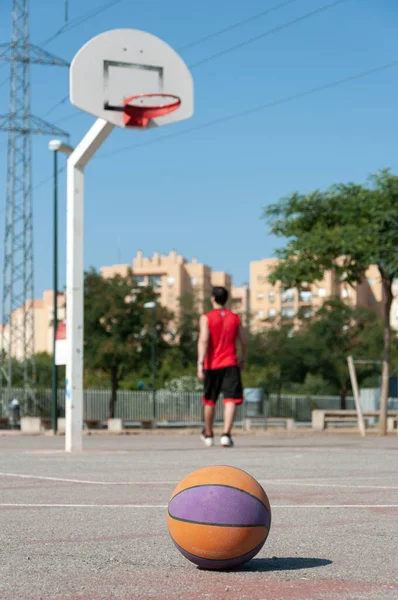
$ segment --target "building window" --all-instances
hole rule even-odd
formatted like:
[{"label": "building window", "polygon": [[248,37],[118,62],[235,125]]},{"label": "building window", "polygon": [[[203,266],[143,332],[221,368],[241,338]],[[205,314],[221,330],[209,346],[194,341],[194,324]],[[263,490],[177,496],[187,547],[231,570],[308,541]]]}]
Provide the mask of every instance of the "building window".
[{"label": "building window", "polygon": [[318,296],[321,297],[325,297],[326,295],[326,289],[324,288],[319,288],[318,291]]},{"label": "building window", "polygon": [[263,300],[264,296],[264,294],[262,293],[257,293],[257,300]]},{"label": "building window", "polygon": [[282,307],[281,314],[283,319],[293,319],[295,315],[295,311],[294,307]]},{"label": "building window", "polygon": [[198,283],[198,282],[197,278],[193,277],[192,279],[191,277],[191,284],[192,286],[196,286]]},{"label": "building window", "polygon": [[375,285],[376,281],[374,278],[370,278],[367,280],[369,285],[371,286]]},{"label": "building window", "polygon": [[268,299],[269,303],[274,303],[275,301],[275,292],[272,291],[268,293]]},{"label": "building window", "polygon": [[350,290],[347,288],[343,288],[341,291],[341,297],[345,299],[346,298],[350,297]]},{"label": "building window", "polygon": [[134,274],[133,279],[137,284],[140,287],[144,287],[145,285],[145,277],[141,275],[135,275]]},{"label": "building window", "polygon": [[307,290],[300,290],[300,301],[304,303],[311,303],[312,299],[312,292]]},{"label": "building window", "polygon": [[157,289],[161,287],[162,279],[160,275],[150,275],[149,278],[149,286],[150,284],[153,288]]},{"label": "building window", "polygon": [[275,308],[270,308],[272,309],[269,309],[268,313],[268,317],[271,319],[275,318],[277,312]]},{"label": "building window", "polygon": [[303,309],[302,314],[302,315],[304,319],[308,319],[311,318],[312,314],[312,309],[308,307],[308,308]]},{"label": "building window", "polygon": [[168,287],[173,287],[175,282],[175,281],[174,277],[168,277],[167,280]]},{"label": "building window", "polygon": [[293,288],[289,288],[291,289],[284,290],[281,295],[281,299],[282,303],[289,303],[294,302],[295,296],[295,289]]},{"label": "building window", "polygon": [[264,313],[263,311],[259,311],[256,313],[256,317],[259,319],[264,319]]},{"label": "building window", "polygon": [[264,281],[264,277],[262,275],[258,275],[257,278],[257,282],[259,283],[263,283]]}]

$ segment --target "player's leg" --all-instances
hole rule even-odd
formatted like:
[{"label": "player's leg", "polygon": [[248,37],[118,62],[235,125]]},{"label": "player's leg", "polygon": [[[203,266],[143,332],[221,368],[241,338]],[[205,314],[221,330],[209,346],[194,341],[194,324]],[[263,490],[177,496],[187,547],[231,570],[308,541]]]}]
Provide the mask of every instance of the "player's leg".
[{"label": "player's leg", "polygon": [[224,429],[223,431],[224,435],[230,435],[235,418],[236,414],[236,408],[237,406],[234,402],[230,401],[229,402],[225,402],[224,407]]},{"label": "player's leg", "polygon": [[212,446],[214,438],[213,427],[216,403],[219,395],[220,394],[221,382],[220,376],[217,370],[205,370],[204,377],[204,393],[203,397],[204,411],[204,429],[202,430],[201,437],[206,446]]},{"label": "player's leg", "polygon": [[224,398],[224,430],[220,440],[221,445],[228,447],[233,446],[233,441],[231,435],[233,424],[235,419],[237,406],[243,403],[243,390],[241,380],[240,370],[238,366],[233,366],[225,369],[222,386],[222,391]]},{"label": "player's leg", "polygon": [[206,436],[213,437],[213,426],[215,410],[215,405],[207,403],[204,406],[204,433]]}]

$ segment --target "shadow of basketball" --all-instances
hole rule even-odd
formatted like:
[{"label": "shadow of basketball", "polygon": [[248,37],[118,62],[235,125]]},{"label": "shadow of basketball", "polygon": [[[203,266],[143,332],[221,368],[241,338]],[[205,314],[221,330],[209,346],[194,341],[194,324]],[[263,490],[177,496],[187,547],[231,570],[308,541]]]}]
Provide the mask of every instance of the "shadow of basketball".
[{"label": "shadow of basketball", "polygon": [[316,558],[290,557],[283,557],[279,558],[272,558],[268,559],[258,558],[253,559],[244,565],[243,565],[234,570],[242,571],[253,572],[285,571],[302,570],[326,566],[332,564],[332,561],[328,559]]},{"label": "shadow of basketball", "polygon": [[[243,565],[228,569],[209,570],[214,573],[221,572],[261,572],[284,571],[303,570],[331,565],[333,561],[328,559],[295,557],[283,557],[279,558],[275,557],[269,559],[255,558]],[[200,570],[209,571],[208,569],[197,567]]]}]

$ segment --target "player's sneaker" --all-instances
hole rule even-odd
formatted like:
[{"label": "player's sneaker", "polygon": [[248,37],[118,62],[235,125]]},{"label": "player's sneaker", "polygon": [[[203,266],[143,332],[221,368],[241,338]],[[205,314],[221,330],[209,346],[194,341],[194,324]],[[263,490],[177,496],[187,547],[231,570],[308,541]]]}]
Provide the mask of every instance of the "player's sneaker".
[{"label": "player's sneaker", "polygon": [[213,446],[214,440],[213,436],[211,435],[206,434],[204,428],[201,433],[200,439],[202,440],[205,445],[205,446],[209,447]]},{"label": "player's sneaker", "polygon": [[221,446],[226,447],[231,447],[234,445],[233,442],[232,437],[228,434],[223,434],[220,439],[220,442]]}]

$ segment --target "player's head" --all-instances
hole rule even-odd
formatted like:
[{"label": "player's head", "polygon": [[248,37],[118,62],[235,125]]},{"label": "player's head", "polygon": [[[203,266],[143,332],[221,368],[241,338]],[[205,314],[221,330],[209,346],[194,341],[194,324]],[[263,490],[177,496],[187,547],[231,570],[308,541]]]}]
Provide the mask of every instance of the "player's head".
[{"label": "player's head", "polygon": [[213,306],[215,305],[218,306],[225,306],[228,300],[229,295],[227,289],[223,287],[219,286],[215,286],[212,290],[212,294],[211,298]]}]

